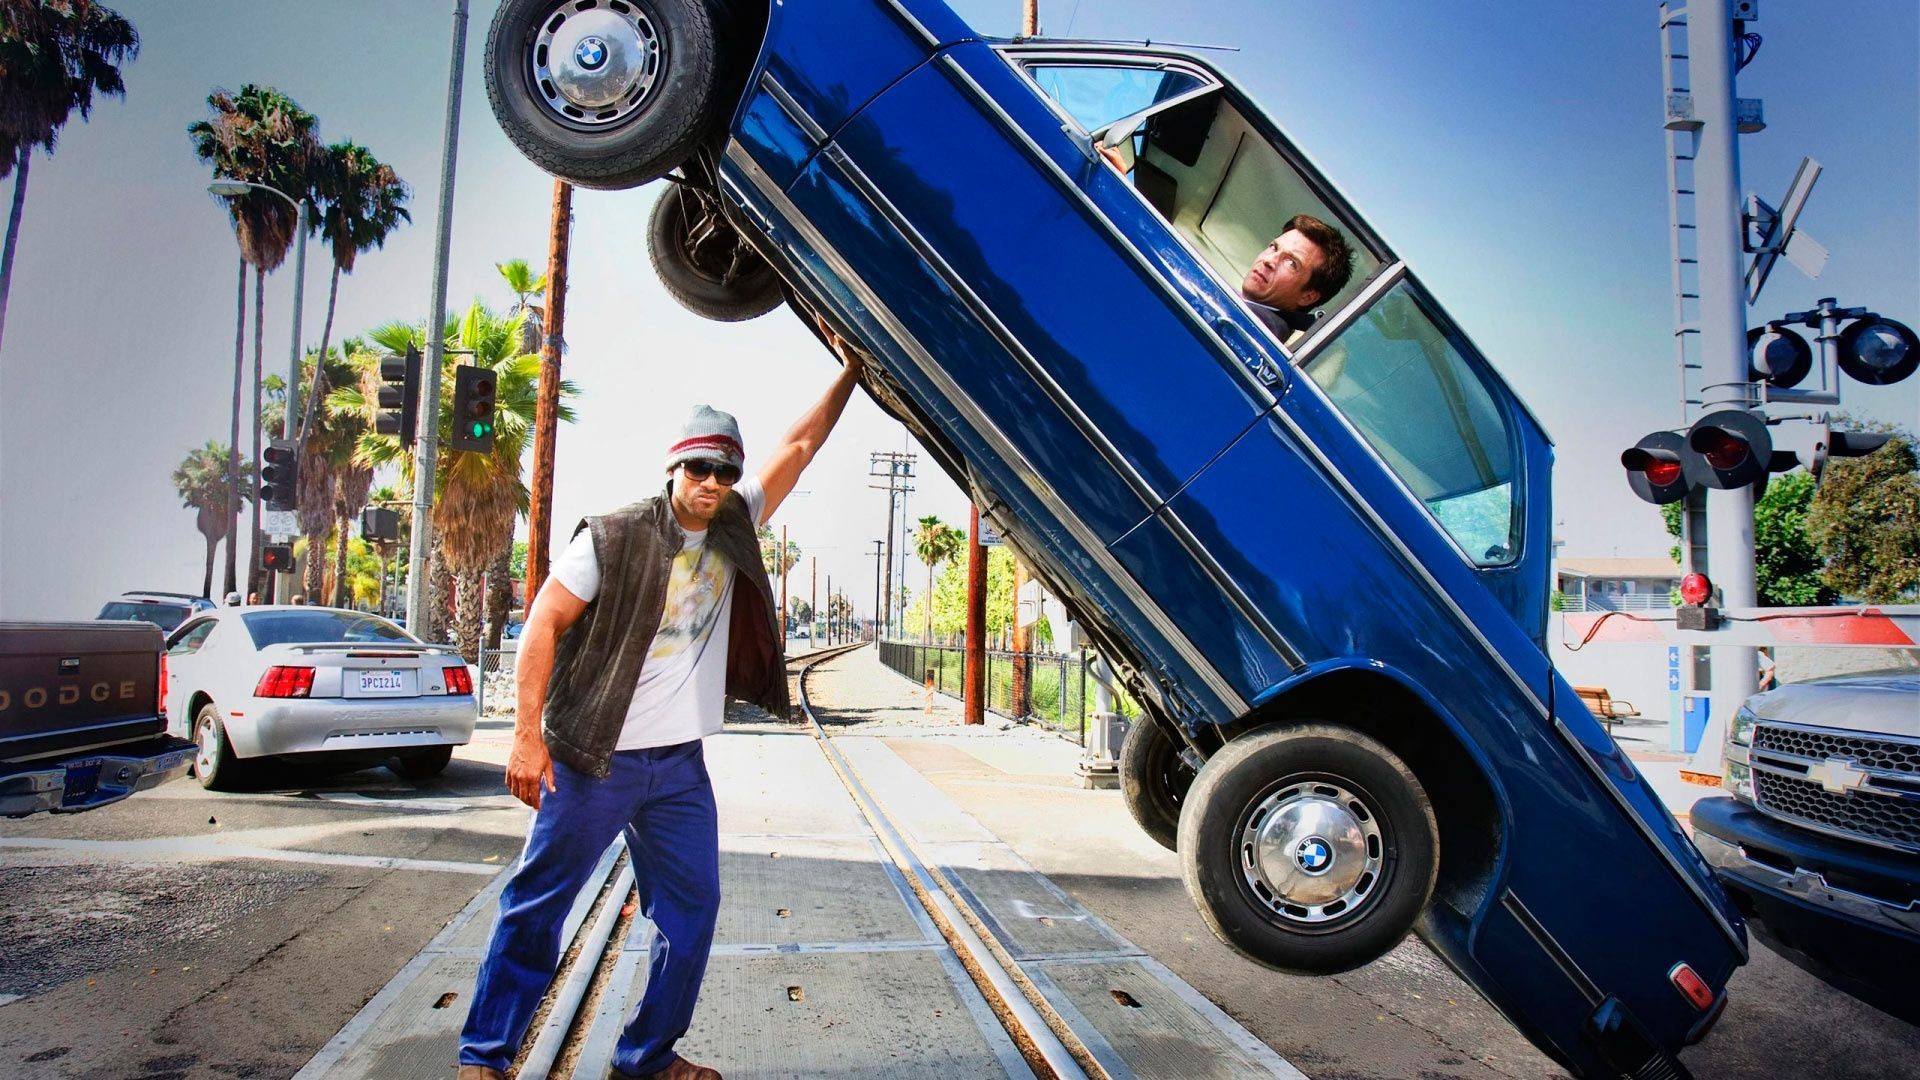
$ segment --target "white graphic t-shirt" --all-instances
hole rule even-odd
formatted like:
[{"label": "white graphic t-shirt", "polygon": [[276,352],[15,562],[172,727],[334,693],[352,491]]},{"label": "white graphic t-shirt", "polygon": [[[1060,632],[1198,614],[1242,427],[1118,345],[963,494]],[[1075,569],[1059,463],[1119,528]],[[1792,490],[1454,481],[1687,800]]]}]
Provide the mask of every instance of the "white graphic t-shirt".
[{"label": "white graphic t-shirt", "polygon": [[[726,660],[728,650],[733,570],[718,553],[707,550],[707,531],[689,532],[671,568],[662,621],[642,668],[616,749],[625,750],[674,745],[721,732],[723,726]],[[601,575],[589,530],[582,529],[551,567],[550,574],[577,597],[591,602],[598,594]],[[766,497],[757,478],[745,478],[734,489],[747,503],[751,519],[758,525]]]}]

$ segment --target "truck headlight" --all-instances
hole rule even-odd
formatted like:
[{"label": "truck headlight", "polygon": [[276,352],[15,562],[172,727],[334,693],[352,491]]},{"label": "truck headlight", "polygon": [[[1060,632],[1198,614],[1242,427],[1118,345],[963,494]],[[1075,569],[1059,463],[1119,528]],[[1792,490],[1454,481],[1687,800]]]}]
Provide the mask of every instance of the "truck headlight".
[{"label": "truck headlight", "polygon": [[1755,801],[1754,782],[1750,765],[1730,760],[1724,764],[1723,785],[1728,793],[1741,800],[1750,803]]},{"label": "truck headlight", "polygon": [[1742,746],[1751,746],[1754,731],[1758,723],[1758,718],[1744,703],[1737,710],[1727,731],[1727,740],[1731,743]]}]

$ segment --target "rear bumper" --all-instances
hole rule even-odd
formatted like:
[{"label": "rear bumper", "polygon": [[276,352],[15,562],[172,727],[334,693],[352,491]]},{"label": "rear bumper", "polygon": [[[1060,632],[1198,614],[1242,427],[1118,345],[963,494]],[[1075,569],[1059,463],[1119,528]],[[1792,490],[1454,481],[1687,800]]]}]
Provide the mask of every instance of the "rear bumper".
[{"label": "rear bumper", "polygon": [[409,699],[253,699],[242,715],[227,718],[228,737],[235,753],[241,758],[317,752],[354,752],[465,744],[471,739],[478,711],[474,697],[433,695]]},{"label": "rear bumper", "polygon": [[185,773],[194,761],[195,745],[185,740],[163,736],[134,747],[122,747],[115,753],[91,754],[0,777],[0,815],[15,817],[41,812],[79,812],[116,802],[138,791],[147,790]]}]

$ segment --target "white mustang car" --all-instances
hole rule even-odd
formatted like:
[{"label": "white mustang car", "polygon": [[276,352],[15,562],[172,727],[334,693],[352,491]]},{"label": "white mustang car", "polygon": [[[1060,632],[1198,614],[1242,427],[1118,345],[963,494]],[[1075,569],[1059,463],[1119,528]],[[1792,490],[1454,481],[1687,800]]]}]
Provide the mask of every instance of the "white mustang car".
[{"label": "white mustang car", "polygon": [[453,747],[470,741],[478,713],[470,670],[453,647],[426,644],[385,619],[364,612],[309,606],[221,607],[190,618],[170,636],[164,662],[166,703],[176,732],[191,736],[199,747],[194,770],[203,787],[229,788],[250,759],[312,754],[377,761],[397,757],[399,773],[412,779],[436,775],[448,765]]}]

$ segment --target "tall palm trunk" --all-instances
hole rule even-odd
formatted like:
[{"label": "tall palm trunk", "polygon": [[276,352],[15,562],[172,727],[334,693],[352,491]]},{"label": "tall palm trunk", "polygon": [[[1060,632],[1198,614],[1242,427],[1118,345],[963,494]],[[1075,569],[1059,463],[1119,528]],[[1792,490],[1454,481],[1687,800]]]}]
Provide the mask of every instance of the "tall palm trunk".
[{"label": "tall palm trunk", "polygon": [[210,598],[213,577],[216,549],[220,536],[219,527],[220,521],[218,511],[211,508],[202,506],[197,511],[196,525],[203,534],[206,544],[206,556],[202,595]]},{"label": "tall palm trunk", "polygon": [[15,164],[16,180],[4,243],[4,249],[0,251],[0,339],[3,339],[6,308],[10,289],[11,275],[27,186],[31,147],[26,144],[19,147]]},{"label": "tall palm trunk", "polygon": [[227,521],[228,525],[224,593],[237,591],[237,555],[240,475],[238,455],[242,393],[245,366],[246,284],[247,261],[243,255],[239,261],[238,280],[236,344],[230,431]]},{"label": "tall palm trunk", "polygon": [[446,630],[446,615],[452,588],[452,575],[438,544],[433,543],[428,568],[429,579],[425,597],[427,610],[420,616],[422,640],[435,643],[442,643],[449,640]]},{"label": "tall palm trunk", "polygon": [[482,572],[475,571],[457,575],[456,614],[455,623],[456,639],[461,653],[468,663],[479,665],[484,603],[484,581]]},{"label": "tall palm trunk", "polygon": [[323,326],[323,332],[314,377],[311,381],[307,400],[301,414],[298,445],[305,445],[323,396],[324,362],[334,319],[338,284],[341,271],[337,261],[333,268],[329,292],[327,312]]},{"label": "tall palm trunk", "polygon": [[[264,271],[256,269],[255,283],[254,350],[252,394],[252,475],[257,477],[261,464],[262,410],[262,376],[264,320]],[[258,554],[262,545],[263,534],[261,528],[261,502],[256,491],[249,501],[251,505],[250,555],[247,574],[250,594],[261,591],[261,576]]]},{"label": "tall palm trunk", "polygon": [[348,607],[352,598],[348,594],[347,581],[348,531],[351,520],[343,515],[336,526],[334,575],[335,585],[331,604],[336,607]]},{"label": "tall palm trunk", "polygon": [[327,532],[308,534],[306,550],[307,554],[306,570],[303,582],[303,590],[308,602],[317,604],[322,602],[322,590],[326,565],[325,557]]},{"label": "tall palm trunk", "polygon": [[486,648],[498,650],[511,605],[512,591],[511,562],[512,544],[510,537],[507,544],[496,557],[486,572],[487,590],[487,619]]}]

